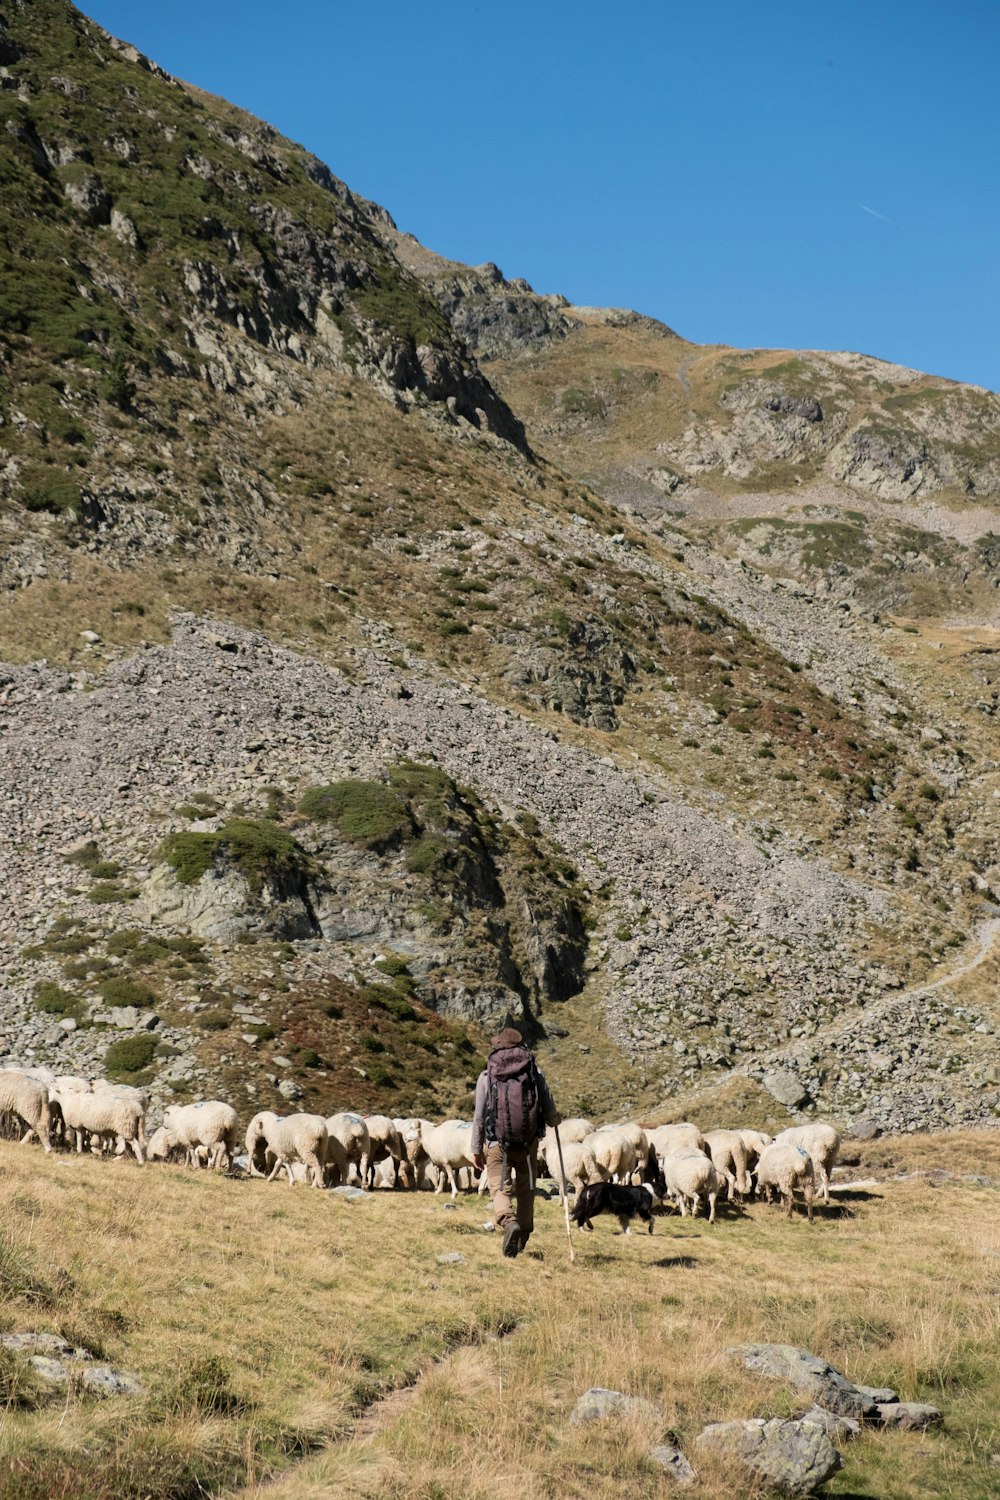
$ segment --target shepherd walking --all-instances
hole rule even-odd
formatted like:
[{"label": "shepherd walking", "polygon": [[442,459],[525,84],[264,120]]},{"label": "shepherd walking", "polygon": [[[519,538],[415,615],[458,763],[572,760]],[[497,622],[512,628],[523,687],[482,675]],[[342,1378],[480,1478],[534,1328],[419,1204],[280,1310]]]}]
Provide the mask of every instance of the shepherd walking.
[{"label": "shepherd walking", "polygon": [[[477,1080],[472,1135],[472,1160],[479,1171],[485,1167],[497,1228],[503,1232],[503,1255],[512,1259],[525,1247],[534,1227],[534,1192],[538,1141],[547,1125],[557,1126],[560,1118],[544,1078],[516,1029],[508,1027],[493,1038],[487,1065]],[[516,1204],[516,1214],[511,1203],[512,1177]]]}]

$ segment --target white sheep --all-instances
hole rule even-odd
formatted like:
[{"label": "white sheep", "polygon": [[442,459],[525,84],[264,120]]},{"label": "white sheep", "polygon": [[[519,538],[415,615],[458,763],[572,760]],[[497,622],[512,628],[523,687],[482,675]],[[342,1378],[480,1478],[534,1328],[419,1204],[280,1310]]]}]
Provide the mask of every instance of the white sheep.
[{"label": "white sheep", "polygon": [[59,1092],[57,1098],[67,1130],[74,1133],[77,1153],[82,1153],[85,1135],[91,1137],[91,1148],[96,1137],[100,1150],[119,1140],[132,1149],[140,1165],[144,1164],[144,1150],[148,1143],[144,1132],[145,1110],[137,1098],[124,1098],[111,1090],[101,1090],[93,1093],[73,1091]]},{"label": "white sheep", "polygon": [[661,1159],[661,1167],[669,1194],[679,1206],[682,1216],[685,1216],[689,1206],[692,1217],[696,1217],[700,1203],[704,1200],[708,1206],[708,1222],[714,1222],[716,1202],[719,1189],[719,1176],[709,1156],[700,1151],[682,1151],[677,1154],[669,1153]]},{"label": "white sheep", "polygon": [[613,1179],[619,1183],[627,1183],[636,1169],[638,1160],[635,1146],[629,1136],[614,1128],[610,1127],[594,1131],[583,1143],[584,1161],[589,1181]]},{"label": "white sheep", "polygon": [[466,1167],[472,1170],[472,1123],[455,1120],[449,1120],[433,1128],[423,1139],[424,1148],[430,1161],[439,1169],[439,1177],[435,1192],[441,1193],[446,1175],[454,1202],[457,1198],[458,1192],[457,1172]]},{"label": "white sheep", "polygon": [[688,1152],[705,1152],[705,1139],[697,1126],[689,1122],[676,1122],[651,1128],[647,1127],[647,1135],[651,1151],[657,1160],[661,1162],[666,1155],[678,1155]]},{"label": "white sheep", "polygon": [[238,1122],[236,1111],[229,1105],[216,1099],[185,1105],[170,1105],[164,1112],[163,1125],[173,1139],[186,1148],[191,1165],[197,1165],[197,1147],[206,1147],[208,1164],[215,1168],[222,1167],[227,1171],[237,1148],[238,1136]]},{"label": "white sheep", "polygon": [[775,1143],[788,1144],[804,1148],[811,1158],[815,1173],[820,1181],[824,1202],[829,1205],[830,1171],[837,1158],[841,1142],[840,1136],[834,1127],[823,1122],[815,1121],[803,1126],[787,1128],[775,1137]]},{"label": "white sheep", "polygon": [[726,1183],[726,1198],[731,1201],[737,1193],[745,1197],[750,1194],[751,1184],[748,1175],[748,1163],[746,1147],[740,1131],[721,1129],[705,1133],[705,1143],[717,1172]]},{"label": "white sheep", "polygon": [[772,1140],[771,1136],[757,1130],[741,1128],[739,1133],[746,1149],[748,1170],[752,1171],[766,1146],[770,1145]]},{"label": "white sheep", "polygon": [[371,1147],[368,1127],[361,1115],[351,1112],[339,1112],[329,1117],[326,1122],[329,1134],[334,1134],[343,1146],[347,1156],[348,1163],[356,1168],[359,1180],[363,1186],[367,1174],[368,1160]]},{"label": "white sheep", "polygon": [[330,1121],[327,1119],[327,1133],[324,1179],[326,1186],[330,1187],[347,1183],[349,1172],[348,1156],[344,1146],[336,1134],[330,1130]]},{"label": "white sheep", "polygon": [[21,1070],[0,1070],[0,1116],[22,1121],[26,1129],[20,1143],[27,1143],[34,1135],[40,1140],[46,1152],[51,1151],[49,1088],[47,1084],[29,1076]]},{"label": "white sheep", "polygon": [[405,1177],[417,1191],[422,1187],[428,1161],[427,1153],[423,1145],[423,1136],[435,1128],[432,1122],[420,1117],[410,1117],[403,1119],[397,1118],[393,1122],[399,1132],[406,1159],[406,1166],[402,1168]]},{"label": "white sheep", "polygon": [[[561,1122],[558,1128],[560,1141],[563,1146],[575,1143],[581,1143],[596,1129],[592,1122],[582,1117],[574,1117]],[[550,1142],[555,1147],[555,1128],[549,1125],[546,1129],[544,1138],[546,1145]]]},{"label": "white sheep", "polygon": [[644,1172],[648,1164],[650,1151],[649,1141],[644,1127],[634,1122],[622,1122],[614,1124],[608,1124],[598,1127],[598,1132],[614,1131],[623,1135],[631,1142],[635,1149],[637,1162],[637,1169],[640,1173]]},{"label": "white sheep", "polygon": [[257,1159],[261,1154],[270,1170],[266,1175],[270,1182],[284,1168],[288,1173],[289,1187],[296,1185],[290,1165],[297,1160],[307,1166],[314,1186],[321,1189],[324,1184],[324,1168],[327,1150],[328,1133],[326,1121],[320,1116],[302,1113],[281,1117],[270,1111],[262,1111],[255,1116],[248,1127],[246,1137],[246,1149],[250,1164],[251,1175],[264,1176],[265,1172],[257,1169]]},{"label": "white sheep", "polygon": [[149,1138],[145,1154],[147,1162],[160,1161],[167,1162],[177,1160],[185,1154],[185,1148],[171,1136],[169,1132],[161,1125],[152,1134]]},{"label": "white sheep", "polygon": [[393,1161],[393,1187],[398,1185],[400,1162],[405,1159],[405,1153],[398,1129],[392,1119],[383,1115],[366,1116],[365,1122],[369,1131],[370,1147],[368,1159],[368,1182],[363,1182],[362,1186],[374,1185],[374,1167],[376,1163],[386,1160]]},{"label": "white sheep", "polygon": [[[562,1156],[567,1188],[572,1183],[575,1194],[579,1194],[583,1187],[589,1181],[584,1142],[573,1141],[562,1145]],[[563,1185],[559,1178],[559,1159],[553,1136],[550,1145],[548,1133],[539,1146],[538,1157],[540,1170],[547,1170],[548,1175],[556,1179],[559,1189],[560,1202],[563,1202]]]},{"label": "white sheep", "polygon": [[768,1202],[772,1202],[772,1191],[777,1189],[788,1216],[792,1215],[795,1190],[801,1190],[806,1207],[808,1219],[812,1223],[815,1185],[815,1176],[813,1162],[807,1150],[802,1146],[776,1140],[763,1151],[757,1166],[756,1179],[758,1187],[762,1189]]}]

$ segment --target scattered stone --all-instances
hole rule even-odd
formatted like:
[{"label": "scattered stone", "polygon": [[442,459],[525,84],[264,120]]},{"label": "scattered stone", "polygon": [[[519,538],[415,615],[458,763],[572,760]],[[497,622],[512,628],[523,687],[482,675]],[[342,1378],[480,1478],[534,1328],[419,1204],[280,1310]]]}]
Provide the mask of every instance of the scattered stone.
[{"label": "scattered stone", "polygon": [[944,1421],[942,1412],[932,1405],[914,1402],[880,1402],[877,1407],[878,1417],[883,1427],[906,1431],[927,1429],[928,1427],[941,1425]]},{"label": "scattered stone", "polygon": [[766,1071],[761,1080],[764,1087],[777,1101],[792,1109],[796,1108],[808,1101],[809,1095],[800,1078],[787,1068],[779,1067]]},{"label": "scattered stone", "polygon": [[73,1346],[60,1336],[48,1333],[9,1333],[0,1335],[0,1346],[16,1352],[26,1352],[32,1350],[54,1356],[87,1360],[92,1358],[91,1352],[82,1347]]},{"label": "scattered stone", "polygon": [[877,1388],[859,1384],[855,1387],[864,1395],[869,1397],[877,1404],[893,1403],[899,1400],[898,1393],[890,1388]]},{"label": "scattered stone", "polygon": [[55,1385],[66,1385],[69,1380],[69,1372],[66,1366],[57,1359],[42,1355],[33,1355],[28,1358],[27,1362],[38,1377],[48,1383]]},{"label": "scattered stone", "polygon": [[661,1467],[666,1475],[682,1486],[694,1483],[697,1477],[694,1470],[682,1452],[674,1447],[664,1444],[652,1446],[648,1456]]},{"label": "scattered stone", "polygon": [[804,1498],[835,1475],[843,1465],[842,1457],[822,1428],[810,1421],[775,1419],[752,1419],[708,1425],[695,1440],[695,1447],[703,1451],[723,1454],[739,1461],[756,1477],[783,1495]]},{"label": "scattered stone", "polygon": [[645,1398],[632,1396],[611,1389],[594,1387],[583,1393],[577,1400],[570,1418],[573,1424],[578,1425],[612,1416],[635,1416],[662,1419],[662,1413],[656,1405]]},{"label": "scattered stone", "polygon": [[804,1422],[811,1422],[820,1427],[834,1443],[846,1441],[858,1436],[861,1431],[861,1424],[853,1418],[833,1413],[818,1405],[814,1404],[800,1419]]},{"label": "scattered stone", "polygon": [[116,1370],[106,1365],[93,1365],[85,1368],[81,1376],[83,1388],[90,1393],[102,1396],[142,1394],[143,1387],[137,1375],[132,1372]]},{"label": "scattered stone", "polygon": [[85,643],[92,645],[100,644],[102,639],[100,634],[88,629],[80,632],[81,638]]},{"label": "scattered stone", "polygon": [[303,1098],[303,1091],[300,1085],[292,1079],[285,1079],[280,1082],[277,1087],[280,1094],[286,1099],[290,1101],[294,1101]]},{"label": "scattered stone", "polygon": [[441,1265],[456,1264],[464,1264],[467,1258],[458,1251],[453,1251],[436,1256],[437,1263]]},{"label": "scattered stone", "polygon": [[793,1346],[776,1344],[752,1344],[729,1348],[726,1353],[740,1360],[748,1370],[786,1381],[831,1413],[852,1418],[856,1421],[877,1421],[877,1407],[873,1398],[866,1395],[825,1361],[803,1349]]},{"label": "scattered stone", "polygon": [[332,1193],[339,1196],[349,1202],[353,1202],[368,1199],[374,1195],[362,1189],[353,1186],[343,1185],[338,1185],[331,1189]]}]

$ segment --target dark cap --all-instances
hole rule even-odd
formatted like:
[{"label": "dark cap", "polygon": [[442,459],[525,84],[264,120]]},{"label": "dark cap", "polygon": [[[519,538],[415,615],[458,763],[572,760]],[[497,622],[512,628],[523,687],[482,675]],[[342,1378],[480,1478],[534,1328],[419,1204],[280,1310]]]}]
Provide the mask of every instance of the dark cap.
[{"label": "dark cap", "polygon": [[500,1031],[492,1040],[490,1046],[491,1051],[519,1046],[524,1042],[521,1033],[512,1027],[507,1027]]}]

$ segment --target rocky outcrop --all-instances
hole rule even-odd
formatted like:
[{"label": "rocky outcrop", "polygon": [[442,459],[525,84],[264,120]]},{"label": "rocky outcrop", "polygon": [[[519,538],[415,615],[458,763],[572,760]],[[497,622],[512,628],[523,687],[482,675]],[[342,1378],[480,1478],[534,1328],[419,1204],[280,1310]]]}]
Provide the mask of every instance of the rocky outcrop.
[{"label": "rocky outcrop", "polygon": [[627,688],[636,676],[636,666],[631,656],[616,640],[612,631],[596,619],[571,620],[547,633],[553,644],[543,643],[526,649],[513,637],[514,651],[506,674],[510,682],[524,691],[527,697],[578,722],[601,730],[612,731],[618,727],[617,707],[621,705]]}]

